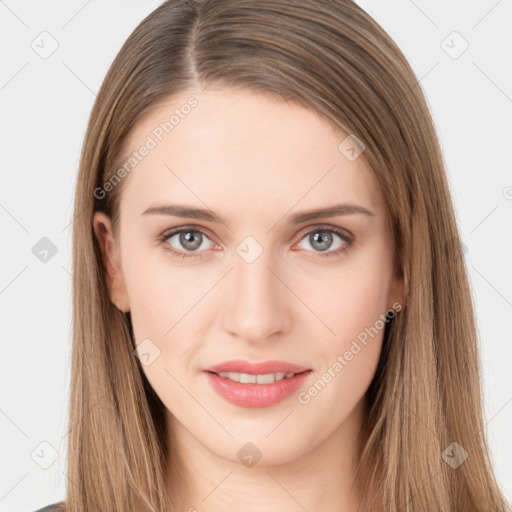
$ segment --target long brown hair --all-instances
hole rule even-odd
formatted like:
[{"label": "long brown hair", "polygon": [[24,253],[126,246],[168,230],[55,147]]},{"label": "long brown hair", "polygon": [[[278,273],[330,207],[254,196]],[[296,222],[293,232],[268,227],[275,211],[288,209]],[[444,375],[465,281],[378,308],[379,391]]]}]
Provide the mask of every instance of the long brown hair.
[{"label": "long brown hair", "polygon": [[[143,20],[126,41],[108,71],[93,107],[84,141],[76,187],[73,235],[73,336],[66,509],[70,512],[167,512],[180,506],[164,477],[170,472],[173,483],[179,482],[180,466],[167,442],[164,407],[145,377],[135,354],[130,314],[119,311],[109,300],[101,252],[92,227],[94,211],[108,213],[117,229],[123,180],[106,193],[104,185],[117,173],[124,140],[137,122],[161,102],[192,87],[240,87],[294,101],[321,114],[330,124],[354,135],[365,144],[364,154],[380,183],[392,221],[396,257],[404,274],[404,308],[388,326],[377,371],[366,396],[365,432],[361,432],[359,465],[355,483],[363,497],[362,510],[369,511],[382,507],[388,512],[510,511],[493,474],[483,423],[481,381],[475,320],[466,267],[439,144],[427,104],[417,78],[400,49],[376,21],[350,0],[168,0]],[[465,451],[469,457],[456,466],[447,462],[455,454],[461,460]]]}]

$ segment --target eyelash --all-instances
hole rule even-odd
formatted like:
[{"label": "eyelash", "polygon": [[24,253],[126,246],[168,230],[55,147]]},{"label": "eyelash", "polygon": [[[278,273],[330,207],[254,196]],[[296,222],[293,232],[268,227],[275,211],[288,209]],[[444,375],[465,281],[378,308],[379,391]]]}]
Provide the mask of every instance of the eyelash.
[{"label": "eyelash", "polygon": [[[321,257],[330,257],[340,255],[350,249],[356,240],[344,230],[339,228],[321,226],[317,226],[303,234],[299,241],[301,241],[308,235],[315,232],[330,232],[339,236],[345,243],[345,245],[335,250],[323,253],[318,251],[314,251]],[[161,244],[165,244],[166,241],[174,235],[186,232],[200,233],[201,234],[209,239],[208,235],[200,229],[193,227],[181,227],[161,235],[158,239]],[[164,245],[164,249],[170,252],[174,256],[185,259],[197,257],[202,251],[195,251],[190,252],[178,251],[168,245]]]}]

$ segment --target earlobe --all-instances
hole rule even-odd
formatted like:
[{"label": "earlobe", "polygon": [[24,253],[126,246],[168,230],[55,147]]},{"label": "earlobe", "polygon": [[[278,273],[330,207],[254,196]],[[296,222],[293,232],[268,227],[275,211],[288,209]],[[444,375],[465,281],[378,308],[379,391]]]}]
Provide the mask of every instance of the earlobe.
[{"label": "earlobe", "polygon": [[123,275],[118,255],[118,249],[115,240],[110,217],[102,212],[95,212],[93,220],[93,227],[102,255],[102,264],[109,296],[110,300],[115,304],[118,309],[124,312],[129,311],[129,303]]}]

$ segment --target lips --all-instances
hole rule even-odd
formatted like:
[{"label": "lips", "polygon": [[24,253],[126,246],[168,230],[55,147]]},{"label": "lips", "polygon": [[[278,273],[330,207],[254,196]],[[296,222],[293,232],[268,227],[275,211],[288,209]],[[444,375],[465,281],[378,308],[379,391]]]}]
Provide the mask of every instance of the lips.
[{"label": "lips", "polygon": [[279,403],[301,387],[313,370],[309,368],[282,361],[268,361],[260,363],[255,363],[239,360],[233,360],[208,367],[204,372],[210,385],[219,395],[232,404],[243,407],[267,407]]}]

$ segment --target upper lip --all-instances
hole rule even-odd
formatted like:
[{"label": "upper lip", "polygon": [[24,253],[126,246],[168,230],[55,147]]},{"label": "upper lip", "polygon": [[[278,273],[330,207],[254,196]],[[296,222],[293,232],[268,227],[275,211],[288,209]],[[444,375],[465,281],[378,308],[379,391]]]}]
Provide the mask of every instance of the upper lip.
[{"label": "upper lip", "polygon": [[311,369],[309,368],[301,366],[288,362],[275,360],[260,362],[252,362],[241,360],[230,360],[205,368],[205,371],[209,371],[214,373],[227,372],[234,372],[258,375],[281,372],[282,373],[300,373]]}]

